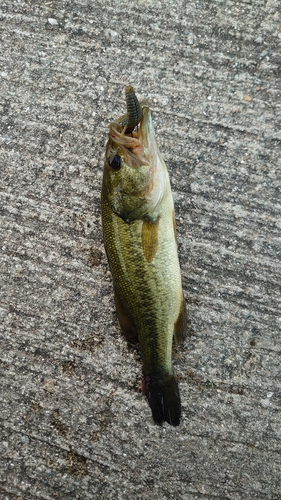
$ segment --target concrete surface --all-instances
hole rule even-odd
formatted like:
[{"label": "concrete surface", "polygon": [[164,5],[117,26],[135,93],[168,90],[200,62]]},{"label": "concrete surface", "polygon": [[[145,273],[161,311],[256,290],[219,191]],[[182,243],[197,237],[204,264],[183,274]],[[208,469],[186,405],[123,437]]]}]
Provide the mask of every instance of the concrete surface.
[{"label": "concrete surface", "polygon": [[[280,114],[281,9],[279,0],[123,1],[56,0],[50,1],[2,0],[0,8],[1,30],[0,74],[1,80],[1,361],[1,500],[106,499],[176,500],[233,499],[279,500],[281,496],[280,445],[280,335],[281,149]],[[190,323],[189,338],[173,355],[183,402],[183,419],[179,428],[154,426],[149,407],[140,390],[141,367],[138,349],[129,348],[120,334],[115,314],[111,281],[102,242],[99,202],[104,151],[109,122],[124,111],[124,86],[130,82],[140,98],[150,97],[159,144],[169,169],[175,199],[179,237],[179,251]]]}]

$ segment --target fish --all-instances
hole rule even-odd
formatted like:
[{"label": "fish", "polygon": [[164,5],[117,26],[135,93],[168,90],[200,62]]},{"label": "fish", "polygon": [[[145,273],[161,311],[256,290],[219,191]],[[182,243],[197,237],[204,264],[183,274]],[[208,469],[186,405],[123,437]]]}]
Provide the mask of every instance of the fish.
[{"label": "fish", "polygon": [[[106,148],[101,195],[101,209],[104,244],[112,276],[116,310],[121,330],[129,343],[139,342],[143,366],[143,376],[142,389],[150,406],[154,422],[160,425],[166,422],[174,426],[179,426],[181,418],[181,402],[179,390],[172,364],[172,354],[173,338],[177,344],[185,339],[187,325],[187,315],[177,248],[177,241],[174,205],[167,168],[158,148],[152,120],[152,115],[147,99],[130,107],[127,99],[127,113],[109,125],[109,135]],[[138,106],[142,109],[140,114],[135,113]],[[130,87],[130,93],[135,91]]]}]

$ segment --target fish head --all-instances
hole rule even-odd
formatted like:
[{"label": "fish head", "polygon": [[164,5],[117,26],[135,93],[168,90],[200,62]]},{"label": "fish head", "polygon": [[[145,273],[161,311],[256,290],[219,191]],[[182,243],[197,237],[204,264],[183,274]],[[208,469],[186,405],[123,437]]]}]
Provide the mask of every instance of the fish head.
[{"label": "fish head", "polygon": [[104,193],[111,208],[114,213],[128,223],[138,219],[149,218],[156,221],[158,214],[159,205],[167,189],[168,177],[166,166],[162,159],[157,146],[150,110],[146,105],[142,110],[142,118],[138,130],[129,134],[125,134],[124,129],[120,123],[114,122],[110,124],[109,138],[107,143],[104,169],[103,186]]}]

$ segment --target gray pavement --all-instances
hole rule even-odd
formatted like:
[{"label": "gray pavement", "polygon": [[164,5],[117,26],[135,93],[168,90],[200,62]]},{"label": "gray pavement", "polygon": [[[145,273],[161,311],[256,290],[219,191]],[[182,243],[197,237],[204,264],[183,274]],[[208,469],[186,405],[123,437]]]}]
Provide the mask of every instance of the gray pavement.
[{"label": "gray pavement", "polygon": [[[1,32],[0,72],[1,150],[1,303],[1,469],[0,500],[106,499],[179,500],[219,499],[276,500],[281,499],[280,440],[280,357],[281,318],[280,305],[281,189],[280,104],[281,12],[278,0],[211,1],[116,1],[56,0],[50,1],[2,0],[0,8]],[[179,252],[190,324],[187,342],[174,352],[174,365],[180,384],[183,407],[183,420],[178,428],[156,426],[141,390],[141,363],[138,349],[129,347],[120,334],[114,307],[111,279],[103,247],[100,214],[100,193],[104,153],[109,121],[124,112],[124,87],[133,84],[140,99],[149,96],[159,145],[169,169],[175,201],[179,240]]]}]

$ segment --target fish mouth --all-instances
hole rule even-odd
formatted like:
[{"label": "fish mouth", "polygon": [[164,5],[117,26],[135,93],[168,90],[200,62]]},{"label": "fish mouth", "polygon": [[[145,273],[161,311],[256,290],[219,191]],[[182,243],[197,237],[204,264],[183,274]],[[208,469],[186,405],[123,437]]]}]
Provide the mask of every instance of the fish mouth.
[{"label": "fish mouth", "polygon": [[156,143],[155,134],[152,122],[151,109],[147,106],[143,106],[142,111],[142,117],[137,130],[130,133],[131,134],[126,134],[126,127],[117,121],[110,124],[110,129],[109,136],[111,140],[109,142],[108,147],[113,148],[114,150],[123,154],[125,161],[131,166],[137,166],[143,164],[147,164],[151,162],[151,156],[154,156],[154,151],[156,148]]}]

